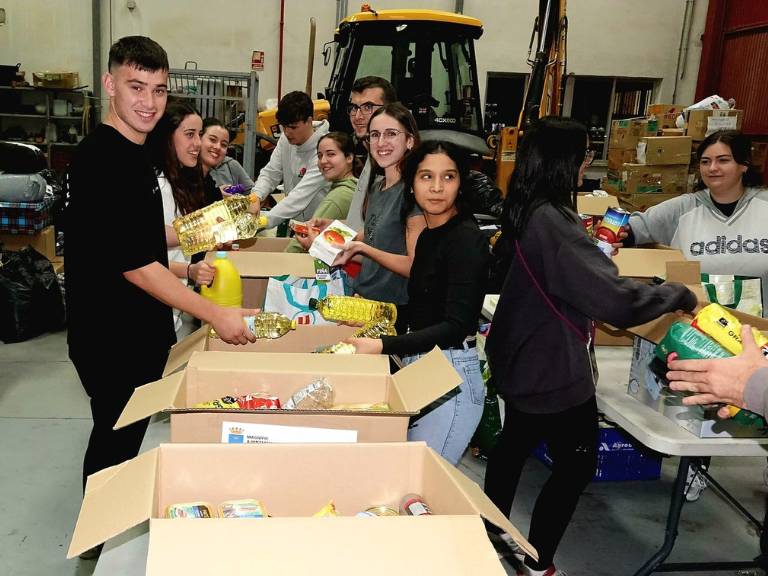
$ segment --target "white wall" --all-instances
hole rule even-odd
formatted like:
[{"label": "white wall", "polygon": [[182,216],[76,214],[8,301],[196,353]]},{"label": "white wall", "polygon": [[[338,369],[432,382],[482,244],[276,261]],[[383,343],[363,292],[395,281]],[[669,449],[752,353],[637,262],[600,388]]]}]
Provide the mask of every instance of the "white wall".
[{"label": "white wall", "polygon": [[[248,72],[252,50],[265,51],[265,70],[260,75],[260,103],[277,95],[279,13],[281,0],[135,0],[137,7],[129,12],[126,0],[101,0],[103,66],[111,42],[127,34],[141,34],[153,37],[168,51],[171,67],[183,67],[186,60],[196,60],[200,69]],[[573,74],[662,78],[659,100],[671,100],[685,0],[579,0],[569,2],[568,70]],[[4,0],[0,3],[6,10],[8,23],[0,28],[0,64],[21,61],[28,72],[45,69],[77,69],[84,83],[92,84],[91,23],[91,0]],[[482,96],[487,72],[527,72],[526,58],[530,33],[538,4],[537,0],[464,0],[464,13],[482,19],[485,33],[476,46]],[[317,19],[317,46],[312,92],[324,89],[331,69],[322,66],[321,45],[333,37],[337,0],[285,0],[283,92],[304,88],[310,15]],[[700,37],[704,27],[708,0],[696,0],[685,77],[678,84],[677,101],[686,104],[693,100],[700,53]],[[414,7],[453,11],[455,0],[382,0],[372,3],[376,9]],[[360,7],[357,1],[348,0],[351,13]]]},{"label": "white wall", "polygon": [[6,12],[6,24],[0,26],[0,65],[14,65],[20,61],[28,81],[32,82],[32,72],[72,70],[79,72],[81,84],[92,84],[91,2],[87,0],[1,0],[0,5]]}]

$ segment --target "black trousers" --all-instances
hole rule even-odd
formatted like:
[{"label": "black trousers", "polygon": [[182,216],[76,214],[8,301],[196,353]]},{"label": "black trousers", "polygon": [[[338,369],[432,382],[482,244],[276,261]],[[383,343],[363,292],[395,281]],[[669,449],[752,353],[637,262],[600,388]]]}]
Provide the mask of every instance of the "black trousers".
[{"label": "black trousers", "polygon": [[[168,356],[168,349],[160,353],[149,354],[145,352],[135,355],[110,358],[95,354],[71,354],[70,356],[83,386],[90,399],[93,425],[83,463],[83,489],[89,475],[137,456],[150,419],[143,420],[118,430],[112,429],[136,387],[160,379]],[[112,368],[105,371],[104,365]]]},{"label": "black trousers", "polygon": [[552,565],[556,550],[571,519],[580,496],[594,475],[597,461],[598,423],[596,401],[593,397],[584,404],[556,414],[531,414],[518,411],[508,401],[505,405],[505,420],[499,442],[489,456],[485,479],[485,492],[505,515],[509,516],[523,467],[527,459],[542,440],[547,442],[553,462],[551,475],[543,487],[536,501],[530,524],[529,541],[539,552],[539,562],[527,557],[526,562],[532,569],[543,570]]}]

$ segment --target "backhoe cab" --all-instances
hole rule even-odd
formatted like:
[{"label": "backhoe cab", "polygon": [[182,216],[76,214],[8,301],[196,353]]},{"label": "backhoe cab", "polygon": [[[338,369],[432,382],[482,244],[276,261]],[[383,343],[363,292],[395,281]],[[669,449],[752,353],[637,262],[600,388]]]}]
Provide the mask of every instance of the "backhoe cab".
[{"label": "backhoe cab", "polygon": [[324,95],[330,104],[329,119],[332,129],[352,132],[346,108],[355,79],[366,76],[380,76],[390,81],[396,90],[399,100],[411,110],[420,130],[422,139],[437,138],[451,141],[476,154],[490,153],[483,136],[474,43],[483,33],[481,22],[475,18],[447,12],[428,10],[383,10],[376,12],[364,6],[364,11],[345,18],[339,25],[334,37],[335,51],[332,73]]}]

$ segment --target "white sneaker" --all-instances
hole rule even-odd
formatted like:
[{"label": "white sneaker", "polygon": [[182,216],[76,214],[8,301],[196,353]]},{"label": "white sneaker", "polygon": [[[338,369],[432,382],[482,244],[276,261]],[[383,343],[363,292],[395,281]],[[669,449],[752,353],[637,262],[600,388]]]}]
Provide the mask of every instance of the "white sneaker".
[{"label": "white sneaker", "polygon": [[694,502],[698,500],[703,492],[708,486],[706,479],[699,473],[698,469],[689,466],[685,488],[685,497],[688,502]]},{"label": "white sneaker", "polygon": [[522,570],[518,570],[518,576],[567,576],[567,573],[561,570],[556,568],[554,565],[545,570],[533,570],[527,566],[523,565]]}]

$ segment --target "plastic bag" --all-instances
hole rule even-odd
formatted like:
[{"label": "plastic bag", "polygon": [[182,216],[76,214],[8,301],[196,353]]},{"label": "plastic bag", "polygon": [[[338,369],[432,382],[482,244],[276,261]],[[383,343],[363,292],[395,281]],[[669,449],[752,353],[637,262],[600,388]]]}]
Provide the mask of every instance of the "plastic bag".
[{"label": "plastic bag", "polygon": [[29,246],[20,251],[0,253],[0,340],[6,343],[21,342],[46,332],[62,329],[65,323],[64,303],[61,290],[56,275],[50,262]]}]

